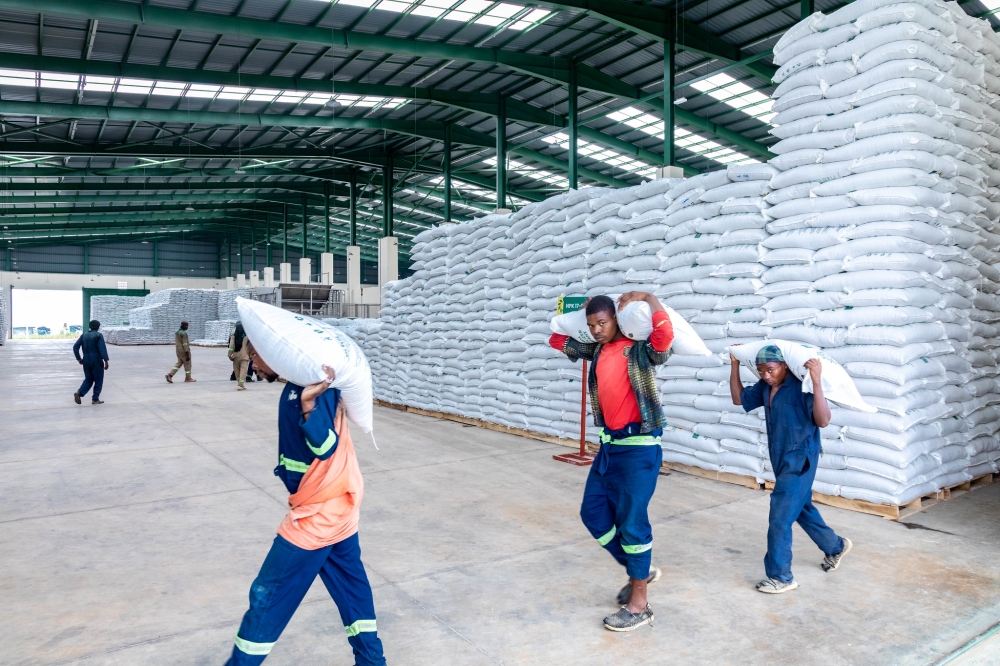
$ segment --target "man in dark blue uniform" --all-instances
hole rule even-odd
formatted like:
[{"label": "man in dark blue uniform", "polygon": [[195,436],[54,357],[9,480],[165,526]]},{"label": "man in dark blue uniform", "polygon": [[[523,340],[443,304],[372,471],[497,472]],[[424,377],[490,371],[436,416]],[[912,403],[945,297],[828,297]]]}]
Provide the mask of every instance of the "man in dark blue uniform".
[{"label": "man in dark blue uniform", "polygon": [[804,364],[812,379],[813,393],[803,393],[801,381],[790,372],[780,349],[773,344],[760,348],[755,360],[760,381],[744,389],[739,374],[739,361],[731,355],[730,389],[733,402],[748,412],[764,406],[770,460],[776,480],[771,496],[766,556],[764,561],[766,577],[755,587],[758,591],[770,594],[779,594],[798,588],[792,573],[792,526],[796,521],[826,556],[820,567],[827,572],[836,570],[852,546],[852,541],[837,535],[825,522],[812,502],[812,485],[817,471],[820,452],[820,429],[830,424],[831,412],[824,395],[821,378],[822,362],[817,358],[810,359]]},{"label": "man in dark blue uniform", "polygon": [[99,332],[100,322],[96,320],[92,320],[89,325],[90,330],[79,338],[73,346],[73,352],[78,362],[84,366],[85,379],[78,390],[74,395],[74,399],[77,404],[81,404],[81,398],[86,395],[93,385],[94,391],[91,403],[95,405],[104,404],[99,398],[103,387],[104,373],[109,367],[109,359],[103,335]]}]

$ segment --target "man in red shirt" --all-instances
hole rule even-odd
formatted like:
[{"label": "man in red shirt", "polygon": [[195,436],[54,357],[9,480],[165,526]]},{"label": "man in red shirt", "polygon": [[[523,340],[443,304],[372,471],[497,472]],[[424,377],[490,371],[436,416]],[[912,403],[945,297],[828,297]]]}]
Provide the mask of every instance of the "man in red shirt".
[{"label": "man in red shirt", "polygon": [[605,628],[614,631],[630,631],[653,621],[653,612],[647,601],[647,585],[660,579],[660,569],[651,567],[652,532],[648,516],[648,504],[654,492],[662,462],[660,439],[665,423],[656,387],[654,366],[668,361],[674,333],[668,315],[655,296],[644,292],[629,292],[618,298],[618,310],[633,301],[645,301],[651,307],[653,331],[648,340],[633,340],[623,335],[617,325],[615,302],[607,296],[596,296],[585,303],[588,327],[596,343],[584,344],[560,334],[552,334],[549,345],[573,359],[582,358],[593,360],[588,381],[595,424],[601,428],[601,447],[593,463],[586,483],[580,517],[592,535],[627,571],[630,580],[620,591],[617,599],[623,608],[604,619]]}]

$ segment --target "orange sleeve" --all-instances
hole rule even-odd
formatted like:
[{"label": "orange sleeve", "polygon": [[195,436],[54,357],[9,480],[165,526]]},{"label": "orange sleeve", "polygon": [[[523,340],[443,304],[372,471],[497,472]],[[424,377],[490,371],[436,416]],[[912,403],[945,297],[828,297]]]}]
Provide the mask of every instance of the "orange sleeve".
[{"label": "orange sleeve", "polygon": [[650,336],[649,341],[654,350],[658,352],[664,352],[668,350],[674,338],[674,334],[671,322],[667,313],[658,311],[653,313],[652,317],[653,331]]},{"label": "orange sleeve", "polygon": [[549,337],[549,345],[553,348],[559,351],[563,351],[565,346],[566,341],[570,338],[568,337],[570,336],[554,333]]}]

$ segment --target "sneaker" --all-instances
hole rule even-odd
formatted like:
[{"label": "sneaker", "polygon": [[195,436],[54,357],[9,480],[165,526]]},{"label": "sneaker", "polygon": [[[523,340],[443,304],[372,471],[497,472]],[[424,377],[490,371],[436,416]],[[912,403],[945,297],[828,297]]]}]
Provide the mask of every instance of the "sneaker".
[{"label": "sneaker", "polygon": [[611,631],[620,632],[629,632],[647,624],[652,625],[654,617],[652,609],[647,605],[645,609],[639,613],[632,613],[624,606],[616,613],[605,618],[604,623],[605,628]]},{"label": "sneaker", "polygon": [[173,383],[172,378],[173,377],[169,374],[166,374],[165,377],[167,382],[169,383]]},{"label": "sneaker", "polygon": [[104,401],[98,400],[93,400],[92,403],[92,405],[99,405],[104,404]]},{"label": "sneaker", "polygon": [[787,583],[775,579],[767,578],[758,583],[756,587],[757,591],[769,594],[779,594],[793,590],[798,587],[798,583],[794,579]]},{"label": "sneaker", "polygon": [[238,391],[242,391],[246,390],[246,387],[243,385],[238,385],[237,389]]},{"label": "sneaker", "polygon": [[839,567],[844,556],[849,553],[853,545],[850,539],[843,538],[844,545],[842,550],[838,553],[833,555],[827,555],[821,564],[822,571],[829,572],[835,570]]},{"label": "sneaker", "polygon": [[[623,588],[619,592],[617,596],[617,603],[620,605],[627,605],[631,597],[631,580],[629,580]],[[653,567],[651,570],[651,575],[646,579],[647,586],[656,583],[662,577],[662,571],[658,568]]]},{"label": "sneaker", "polygon": [[79,405],[82,404],[81,396],[79,392],[75,392],[73,396],[74,398],[75,403]]}]

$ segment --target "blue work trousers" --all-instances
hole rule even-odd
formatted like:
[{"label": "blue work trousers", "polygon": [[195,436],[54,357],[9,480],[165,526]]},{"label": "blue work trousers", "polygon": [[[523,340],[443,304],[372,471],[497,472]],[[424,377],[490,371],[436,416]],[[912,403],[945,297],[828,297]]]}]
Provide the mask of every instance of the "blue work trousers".
[{"label": "blue work trousers", "polygon": [[93,385],[94,391],[92,401],[98,401],[103,387],[104,375],[104,369],[103,360],[98,359],[97,361],[92,361],[84,360],[83,365],[85,378],[78,391],[81,396],[85,396]]},{"label": "blue work trousers", "polygon": [[250,592],[250,607],[244,616],[227,666],[260,665],[269,653],[318,574],[337,606],[349,641],[353,649],[357,666],[386,666],[382,645],[377,635],[373,596],[362,561],[358,537],[357,533],[343,541],[317,550],[304,550],[277,535]]},{"label": "blue work trousers", "polygon": [[796,522],[826,555],[842,552],[844,541],[826,524],[811,500],[812,486],[816,474],[819,454],[799,450],[784,453],[774,466],[776,474],[776,483],[770,499],[770,509],[767,539],[767,553],[764,560],[766,577],[788,583],[794,580],[791,569],[792,559],[792,525]]},{"label": "blue work trousers", "polygon": [[652,533],[648,515],[648,505],[654,493],[662,462],[662,449],[659,444],[639,446],[603,444],[592,465],[586,484],[580,513],[583,523],[597,541],[625,568],[630,578],[640,580],[648,579],[651,563]]}]

